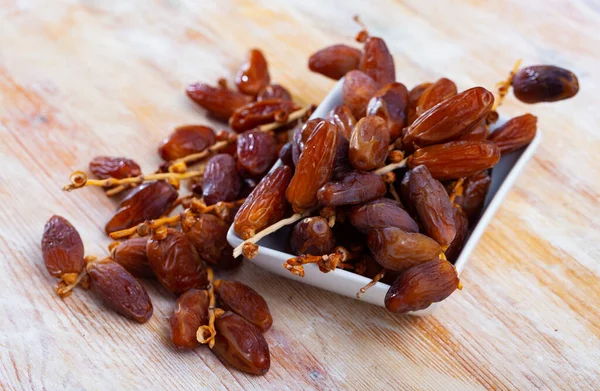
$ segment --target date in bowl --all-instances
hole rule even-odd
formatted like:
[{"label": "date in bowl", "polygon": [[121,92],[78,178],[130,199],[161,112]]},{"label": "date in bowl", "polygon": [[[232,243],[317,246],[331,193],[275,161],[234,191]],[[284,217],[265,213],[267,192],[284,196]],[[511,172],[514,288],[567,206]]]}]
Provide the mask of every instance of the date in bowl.
[{"label": "date in bowl", "polygon": [[[316,264],[309,264],[304,266],[306,276],[300,277],[292,274],[281,265],[294,255],[284,251],[290,235],[291,227],[286,227],[264,238],[258,242],[260,249],[258,254],[251,262],[278,275],[352,298],[380,306],[384,306],[384,299],[390,285],[378,282],[358,299],[356,295],[359,290],[371,281],[370,279],[342,269],[336,269],[328,273],[322,273]],[[502,156],[498,164],[491,171],[491,184],[482,213],[465,244],[463,249],[455,263],[456,268],[459,274],[464,270],[471,255],[480,238],[504,199],[529,160],[531,159],[541,140],[541,134],[538,128],[536,136],[526,148]],[[335,86],[313,114],[311,118],[320,117],[325,118],[328,112],[336,106],[341,104],[341,95],[343,78]],[[235,234],[232,226],[229,230],[227,239],[234,248],[244,241]],[[409,315],[420,316],[426,315],[435,311],[442,303],[435,303],[424,310],[408,313]]]}]

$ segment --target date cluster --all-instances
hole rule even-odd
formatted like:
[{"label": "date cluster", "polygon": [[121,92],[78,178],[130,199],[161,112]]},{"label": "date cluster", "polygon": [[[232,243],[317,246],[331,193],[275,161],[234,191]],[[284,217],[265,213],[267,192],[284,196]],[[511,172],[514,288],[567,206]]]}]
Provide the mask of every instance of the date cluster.
[{"label": "date cluster", "polygon": [[[63,298],[69,296],[75,287],[91,288],[107,307],[142,324],[152,317],[153,307],[143,281],[154,278],[177,299],[169,321],[171,342],[180,349],[192,349],[204,343],[225,364],[250,374],[264,375],[270,367],[269,345],[263,335],[271,326],[273,321],[264,297],[242,282],[216,279],[212,272],[240,267],[244,256],[251,259],[261,252],[258,240],[292,224],[286,247],[294,256],[281,266],[302,277],[305,264],[316,264],[323,273],[340,268],[372,279],[357,295],[379,281],[390,285],[385,301],[386,309],[397,314],[423,309],[446,298],[461,286],[454,264],[480,213],[491,182],[490,172],[502,156],[526,146],[535,136],[538,118],[528,113],[497,126],[497,109],[512,87],[516,98],[527,103],[559,101],[577,94],[578,80],[570,71],[552,66],[516,67],[498,87],[497,97],[481,85],[461,91],[448,77],[408,88],[396,79],[394,60],[384,40],[363,30],[356,36],[361,48],[341,44],[327,47],[311,55],[307,65],[313,71],[337,80],[343,77],[342,102],[323,118],[308,119],[315,106],[300,107],[286,88],[271,82],[267,61],[260,50],[252,49],[236,75],[234,90],[222,79],[215,85],[197,82],[186,88],[186,95],[215,119],[225,122],[229,128],[217,131],[208,126],[193,124],[178,127],[157,146],[163,162],[154,172],[144,174],[137,162],[125,157],[99,156],[90,160],[88,173],[77,170],[63,189],[68,191],[91,186],[101,187],[108,196],[118,198],[117,209],[105,226],[105,233],[115,241],[109,244],[109,255],[101,259],[85,254],[80,233],[63,217],[53,216],[46,224],[42,240],[42,254],[48,272],[60,280],[54,291]],[[227,243],[226,237],[230,225],[244,242],[235,250]]]}]

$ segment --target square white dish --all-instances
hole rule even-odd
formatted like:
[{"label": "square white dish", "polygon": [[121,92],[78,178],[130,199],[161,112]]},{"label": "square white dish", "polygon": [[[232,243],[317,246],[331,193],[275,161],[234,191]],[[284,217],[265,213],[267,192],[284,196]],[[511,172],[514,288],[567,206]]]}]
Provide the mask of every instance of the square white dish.
[{"label": "square white dish", "polygon": [[[379,282],[369,289],[360,299],[356,299],[356,293],[364,286],[369,283],[370,279],[342,269],[337,269],[328,273],[322,273],[315,264],[304,265],[305,277],[299,277],[292,274],[282,266],[294,254],[286,253],[284,249],[290,233],[291,227],[287,227],[264,238],[258,242],[260,247],[258,255],[250,261],[276,274],[352,298],[384,307],[384,299],[390,285]],[[541,134],[539,128],[534,139],[526,148],[502,156],[499,162],[492,170],[490,187],[481,216],[471,233],[455,264],[459,274],[463,271],[477,243],[507,194],[524,168],[527,162],[531,159],[541,140]],[[343,79],[341,79],[315,111],[311,118],[320,117],[326,117],[327,113],[336,106],[341,104],[341,94]],[[229,230],[227,240],[234,248],[243,242],[235,233],[232,226]],[[409,313],[409,315],[421,316],[429,314],[435,311],[441,303],[435,303],[426,309]]]}]

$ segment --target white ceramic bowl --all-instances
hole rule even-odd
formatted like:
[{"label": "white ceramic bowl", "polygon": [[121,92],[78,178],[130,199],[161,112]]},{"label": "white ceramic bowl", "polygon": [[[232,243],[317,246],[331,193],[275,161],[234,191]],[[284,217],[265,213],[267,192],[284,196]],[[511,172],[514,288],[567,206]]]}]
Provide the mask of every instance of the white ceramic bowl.
[{"label": "white ceramic bowl", "polygon": [[[384,307],[384,299],[390,285],[379,282],[362,295],[360,299],[356,299],[356,293],[371,280],[367,278],[339,268],[329,273],[322,273],[315,264],[304,265],[305,277],[300,277],[293,275],[281,265],[294,255],[286,253],[284,249],[290,233],[291,227],[287,227],[264,238],[258,243],[260,247],[258,255],[251,261],[261,267],[281,276],[292,279],[352,298]],[[541,140],[541,134],[538,128],[536,136],[527,148],[502,156],[498,164],[493,168],[491,176],[491,184],[480,219],[472,231],[466,243],[455,264],[459,274],[463,271],[471,254],[484,231],[518,176],[533,155]],[[325,117],[330,110],[341,103],[342,78],[335,86],[311,117]],[[234,248],[243,242],[235,233],[232,226],[228,233],[228,241]],[[408,314],[420,316],[432,313],[442,303],[435,303],[426,309]]]}]

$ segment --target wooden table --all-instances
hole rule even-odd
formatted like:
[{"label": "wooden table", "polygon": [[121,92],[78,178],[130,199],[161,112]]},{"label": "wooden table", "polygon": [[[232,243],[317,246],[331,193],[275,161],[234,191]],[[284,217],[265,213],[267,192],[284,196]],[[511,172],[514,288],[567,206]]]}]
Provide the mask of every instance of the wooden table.
[{"label": "wooden table", "polygon": [[[296,0],[282,6],[280,1],[160,1],[132,3],[113,1],[35,1],[1,0],[0,7],[0,230],[2,254],[0,277],[0,389],[115,389],[418,389],[451,390],[511,389],[596,390],[600,388],[600,203],[600,108],[598,68],[600,4],[590,1],[420,2],[381,1],[376,5],[357,0],[338,2]],[[226,368],[205,348],[181,354],[169,344],[167,320],[174,300],[155,284],[146,284],[155,306],[154,318],[141,326],[109,312],[83,289],[64,301],[52,294],[55,281],[45,272],[39,245],[44,223],[53,213],[64,215],[82,232],[87,254],[105,254],[108,241],[101,229],[116,206],[96,188],[66,194],[60,190],[72,170],[84,168],[95,154],[124,155],[141,162],[146,172],[157,166],[156,144],[178,124],[211,122],[184,94],[185,85],[196,80],[212,82],[223,76],[231,80],[248,47],[262,47],[270,62],[272,78],[288,87],[300,103],[318,103],[335,83],[307,70],[307,58],[314,50],[338,42],[350,43],[358,29],[351,16],[358,13],[374,34],[385,37],[395,57],[398,78],[409,86],[447,76],[463,89],[478,84],[489,87],[504,77],[518,57],[526,64],[551,63],[571,69],[580,77],[581,91],[575,99],[555,104],[527,106],[510,97],[501,110],[507,117],[529,112],[539,116],[544,142],[481,240],[463,277],[464,290],[451,296],[434,316],[419,318],[395,316],[382,309],[273,276],[248,263],[232,275],[247,282],[267,298],[276,323],[266,336],[271,347],[272,367],[265,377],[254,377]]]}]

